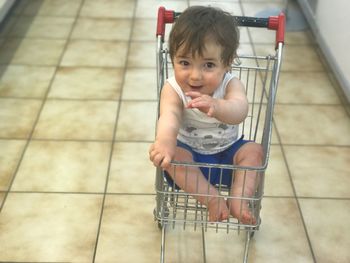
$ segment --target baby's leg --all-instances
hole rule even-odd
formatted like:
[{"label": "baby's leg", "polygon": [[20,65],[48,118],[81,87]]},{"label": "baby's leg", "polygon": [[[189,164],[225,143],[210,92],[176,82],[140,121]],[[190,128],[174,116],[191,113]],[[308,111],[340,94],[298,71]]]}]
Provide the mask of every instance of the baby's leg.
[{"label": "baby's leg", "polygon": [[[229,211],[226,203],[224,198],[219,198],[217,189],[212,185],[208,181],[204,176],[199,168],[200,167],[187,167],[179,165],[180,166],[171,166],[167,171],[170,176],[178,186],[186,192],[192,194],[199,194],[197,195],[193,195],[194,198],[202,204],[206,206],[209,212],[209,221],[221,221],[229,218]],[[175,156],[175,160],[182,162],[193,162],[192,154],[188,151],[180,147],[177,147]]]},{"label": "baby's leg", "polygon": [[[237,199],[229,198],[228,203],[231,215],[239,220],[242,224],[255,224],[256,220],[249,210],[248,204],[248,200],[242,200],[241,197],[252,197],[256,190],[260,179],[256,171],[242,170],[237,170],[234,175],[234,181],[231,187],[230,196],[234,197],[238,197]],[[243,145],[237,152],[234,157],[234,164],[241,166],[256,167],[261,166],[262,162],[263,155],[263,151],[261,145],[253,142],[250,142]]]}]

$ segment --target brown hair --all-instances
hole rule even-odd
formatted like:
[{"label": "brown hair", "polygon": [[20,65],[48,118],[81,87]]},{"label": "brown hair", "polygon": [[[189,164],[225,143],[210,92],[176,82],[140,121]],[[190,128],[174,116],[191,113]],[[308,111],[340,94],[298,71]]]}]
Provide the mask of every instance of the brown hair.
[{"label": "brown hair", "polygon": [[193,6],[186,9],[178,18],[172,28],[169,38],[169,51],[172,62],[176,53],[181,48],[183,48],[184,53],[187,54],[191,52],[193,56],[197,55],[202,56],[205,46],[205,42],[209,39],[215,41],[218,45],[222,47],[222,51],[221,58],[224,65],[229,66],[237,55],[236,53],[239,43],[239,31],[232,15],[220,9],[211,7],[199,6]]}]

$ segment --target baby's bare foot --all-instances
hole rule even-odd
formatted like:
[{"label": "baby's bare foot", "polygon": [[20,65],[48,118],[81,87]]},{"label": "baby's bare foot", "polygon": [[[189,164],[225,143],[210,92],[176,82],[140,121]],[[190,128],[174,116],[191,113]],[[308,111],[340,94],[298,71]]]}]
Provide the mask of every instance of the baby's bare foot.
[{"label": "baby's bare foot", "polygon": [[207,206],[209,213],[209,221],[212,222],[227,220],[229,217],[229,211],[225,201],[224,198],[221,198],[215,197],[210,200],[209,201]]},{"label": "baby's bare foot", "polygon": [[256,220],[254,216],[251,212],[248,206],[248,202],[247,200],[237,199],[230,197],[227,201],[227,205],[229,209],[231,215],[235,218],[239,220],[239,223],[248,224],[256,224]]}]

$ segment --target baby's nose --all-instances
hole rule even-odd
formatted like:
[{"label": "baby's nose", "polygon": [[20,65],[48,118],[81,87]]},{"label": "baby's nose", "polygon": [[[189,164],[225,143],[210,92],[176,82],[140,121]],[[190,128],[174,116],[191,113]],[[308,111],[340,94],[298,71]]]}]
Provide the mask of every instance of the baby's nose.
[{"label": "baby's nose", "polygon": [[194,68],[193,68],[191,72],[191,75],[190,76],[192,80],[197,80],[201,79],[202,75],[202,73],[200,69]]}]

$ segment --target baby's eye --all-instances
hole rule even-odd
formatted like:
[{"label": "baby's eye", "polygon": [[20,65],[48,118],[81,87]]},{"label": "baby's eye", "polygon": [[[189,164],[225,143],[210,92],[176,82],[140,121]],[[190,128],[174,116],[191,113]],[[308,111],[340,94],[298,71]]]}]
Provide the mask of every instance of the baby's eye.
[{"label": "baby's eye", "polygon": [[205,65],[205,68],[211,69],[215,67],[216,65],[215,64],[211,62],[207,62]]},{"label": "baby's eye", "polygon": [[184,66],[188,66],[190,63],[188,61],[184,60],[180,60],[179,63],[180,65]]}]

